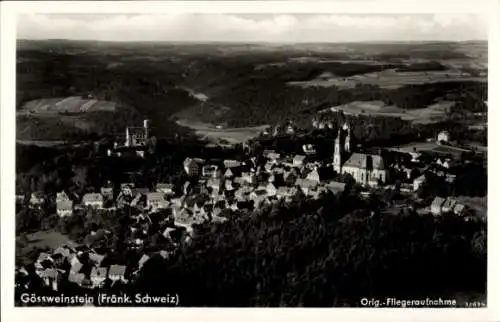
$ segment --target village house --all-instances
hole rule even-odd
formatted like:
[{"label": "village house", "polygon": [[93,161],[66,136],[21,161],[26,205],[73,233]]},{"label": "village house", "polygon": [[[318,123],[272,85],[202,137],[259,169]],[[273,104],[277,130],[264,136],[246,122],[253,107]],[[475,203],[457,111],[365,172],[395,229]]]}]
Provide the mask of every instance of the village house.
[{"label": "village house", "polygon": [[110,201],[114,199],[114,192],[112,187],[101,187],[100,192],[103,197],[105,201]]},{"label": "village house", "polygon": [[71,254],[71,250],[70,249],[66,247],[61,247],[56,248],[53,253],[54,255],[57,254],[61,254],[64,258],[68,258],[70,255]]},{"label": "village house", "polygon": [[341,182],[335,181],[331,181],[326,184],[325,183],[325,188],[329,190],[334,194],[338,194],[339,193],[344,192],[346,184]]},{"label": "village house", "polygon": [[61,217],[70,216],[73,214],[73,201],[68,199],[66,200],[62,200],[57,202],[56,205],[56,210],[57,214]]},{"label": "village house", "polygon": [[40,208],[43,204],[45,200],[45,199],[42,193],[40,192],[34,192],[32,193],[31,194],[29,204],[30,204],[30,208]]},{"label": "village house", "polygon": [[275,186],[271,183],[269,183],[266,187],[265,189],[267,193],[267,196],[271,197],[276,196],[277,192],[277,190]]},{"label": "village house", "polygon": [[70,200],[69,196],[67,195],[65,191],[61,191],[56,194],[56,203],[59,202],[63,201],[67,201]]},{"label": "village house", "polygon": [[49,268],[41,271],[38,271],[37,273],[47,287],[51,287],[54,291],[57,291],[58,287],[57,279],[59,274],[57,270],[53,268]]},{"label": "village house", "polygon": [[34,264],[34,265],[37,270],[41,270],[45,268],[46,267],[43,267],[48,265],[44,265],[46,261],[48,261],[52,263],[53,261],[49,253],[43,252],[41,252],[38,257]]},{"label": "village house", "polygon": [[78,286],[82,286],[83,282],[85,278],[85,274],[81,273],[77,273],[71,274],[71,272],[68,276],[68,280],[69,282],[77,284]]},{"label": "village house", "polygon": [[183,163],[183,167],[185,172],[190,176],[196,176],[199,174],[200,170],[200,164],[195,160],[191,158],[186,158]]},{"label": "village house", "polygon": [[143,206],[143,202],[144,195],[142,193],[138,192],[137,192],[131,201],[130,204],[131,207],[139,207]]},{"label": "village house", "polygon": [[289,172],[285,172],[284,177],[285,184],[290,185],[296,184],[295,183],[298,178],[298,174],[294,171],[287,171]]},{"label": "village house", "polygon": [[226,191],[233,191],[235,188],[234,184],[233,184],[232,180],[226,179],[224,182],[224,187]]},{"label": "village house", "polygon": [[207,188],[211,189],[213,195],[219,194],[222,188],[223,181],[219,179],[214,178],[210,178],[207,182]]},{"label": "village house", "polygon": [[445,202],[443,203],[442,207],[442,211],[443,213],[447,213],[452,212],[457,202],[456,200],[451,198],[447,198]]},{"label": "village house", "polygon": [[422,185],[425,181],[426,179],[425,175],[422,175],[414,179],[413,184],[413,191],[418,191]]},{"label": "village house", "polygon": [[302,148],[303,152],[307,155],[314,155],[316,154],[316,150],[313,144],[306,144],[302,146]]},{"label": "village house", "polygon": [[93,288],[97,288],[102,287],[107,277],[108,271],[109,270],[105,267],[94,267],[91,269],[90,278]]},{"label": "village house", "polygon": [[301,168],[304,164],[305,156],[303,155],[295,155],[292,162],[293,167]]},{"label": "village house", "polygon": [[156,192],[160,192],[165,194],[166,195],[174,195],[174,185],[170,183],[159,183],[157,184],[156,185]]},{"label": "village house", "polygon": [[171,233],[177,229],[170,227],[166,227],[163,232],[162,235],[167,239],[172,241],[172,238]]},{"label": "village house", "polygon": [[108,275],[109,279],[113,281],[114,282],[119,281],[123,282],[127,282],[127,280],[125,278],[126,266],[122,265],[111,265],[109,268]]},{"label": "village house", "polygon": [[[104,260],[105,256],[103,255],[98,254],[92,251],[88,253],[88,257],[90,261],[94,263],[95,265],[100,266],[102,261]],[[108,231],[104,231],[105,234],[107,234],[110,232]]]},{"label": "village house", "polygon": [[121,192],[126,196],[132,196],[134,192],[135,186],[135,184],[133,183],[122,183],[120,189],[121,187]]},{"label": "village house", "polygon": [[103,201],[104,203],[103,196],[99,193],[88,193],[83,196],[82,200],[82,204],[87,207],[91,207],[97,209],[102,209],[103,207]]},{"label": "village house", "polygon": [[280,154],[275,152],[271,150],[266,150],[268,151],[264,151],[263,156],[268,159],[274,162],[275,164],[281,157],[281,155]]},{"label": "village house", "polygon": [[150,258],[148,255],[144,254],[143,255],[138,262],[138,269],[141,270],[144,265]]},{"label": "village house", "polygon": [[229,168],[225,171],[224,176],[224,178],[233,178],[234,176],[234,175],[233,171]]},{"label": "village house", "polygon": [[448,143],[450,140],[450,133],[447,131],[441,131],[437,136],[437,143],[439,144]]},{"label": "village house", "polygon": [[241,177],[244,183],[249,184],[254,184],[257,182],[257,178],[255,173],[249,172],[245,172],[244,174],[243,172]]},{"label": "village house", "polygon": [[445,201],[445,199],[441,197],[436,197],[433,201],[430,207],[431,213],[435,215],[440,215],[442,212],[442,207]]},{"label": "village house", "polygon": [[307,179],[299,179],[301,178],[297,179],[295,185],[299,187],[306,196],[310,194],[316,187],[318,183],[315,181],[314,181]]},{"label": "village house", "polygon": [[462,204],[457,202],[454,208],[453,207],[453,211],[456,215],[461,216],[463,215],[466,209],[466,207]]},{"label": "village house", "polygon": [[224,167],[227,169],[240,167],[243,164],[240,161],[228,159],[223,161]]},{"label": "village house", "polygon": [[207,165],[203,165],[201,175],[204,177],[215,177],[218,169],[218,166],[209,164]]},{"label": "village house", "polygon": [[165,197],[165,194],[160,192],[151,192],[146,195],[146,204],[149,209],[154,212],[163,209],[167,208],[169,204]]},{"label": "village house", "polygon": [[306,179],[317,183],[319,184],[320,182],[320,176],[317,169],[314,169],[314,170],[307,174],[307,175]]},{"label": "village house", "polygon": [[17,194],[15,195],[16,203],[16,204],[20,204],[24,203],[25,197],[25,195],[21,194]]}]

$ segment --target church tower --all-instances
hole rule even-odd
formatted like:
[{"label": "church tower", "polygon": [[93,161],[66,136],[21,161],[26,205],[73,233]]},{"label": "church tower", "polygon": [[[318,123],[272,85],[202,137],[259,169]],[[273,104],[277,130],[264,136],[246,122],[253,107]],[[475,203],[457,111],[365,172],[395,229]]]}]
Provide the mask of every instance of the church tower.
[{"label": "church tower", "polygon": [[334,169],[337,173],[341,173],[342,163],[341,157],[342,155],[342,146],[340,141],[341,139],[341,130],[339,129],[337,137],[335,140],[334,154],[333,161],[333,165]]},{"label": "church tower", "polygon": [[350,153],[351,149],[350,148],[351,131],[350,127],[346,122],[344,125],[344,129],[347,133],[344,143],[344,151],[347,151],[345,152]]}]

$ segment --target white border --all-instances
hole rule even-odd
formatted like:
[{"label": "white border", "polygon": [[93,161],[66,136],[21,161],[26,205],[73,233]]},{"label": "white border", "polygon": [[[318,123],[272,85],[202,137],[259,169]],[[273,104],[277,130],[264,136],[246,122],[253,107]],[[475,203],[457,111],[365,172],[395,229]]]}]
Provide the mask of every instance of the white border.
[{"label": "white border", "polygon": [[[490,123],[500,119],[499,110],[500,68],[498,61],[500,54],[499,42],[500,32],[500,6],[498,0],[413,0],[390,0],[359,1],[338,0],[329,2],[311,1],[248,1],[244,2],[226,1],[182,1],[170,2],[99,1],[91,2],[77,1],[71,2],[61,1],[43,2],[13,1],[1,2],[1,90],[0,94],[1,104],[1,176],[1,279],[2,321],[32,321],[57,320],[86,321],[98,319],[109,321],[123,319],[139,318],[151,320],[170,319],[174,321],[200,319],[204,321],[237,320],[274,320],[281,318],[291,320],[329,321],[335,318],[354,318],[360,321],[399,321],[403,319],[442,321],[500,321],[499,309],[494,307],[494,303],[500,303],[498,288],[500,282],[497,252],[499,243],[497,234],[499,205],[495,198],[489,197],[488,212],[494,215],[488,217],[489,232],[488,237],[488,308],[475,310],[457,309],[295,309],[152,309],[130,308],[113,309],[71,308],[34,308],[26,309],[13,307],[14,227],[15,135],[15,46],[16,15],[20,13],[159,13],[163,12],[244,13],[448,13],[490,13],[489,60],[489,87],[496,89],[488,93]],[[489,164],[499,164],[495,138],[499,134],[494,127],[489,127]],[[495,194],[493,183],[498,182],[498,170],[493,166],[489,171],[489,192]]]}]

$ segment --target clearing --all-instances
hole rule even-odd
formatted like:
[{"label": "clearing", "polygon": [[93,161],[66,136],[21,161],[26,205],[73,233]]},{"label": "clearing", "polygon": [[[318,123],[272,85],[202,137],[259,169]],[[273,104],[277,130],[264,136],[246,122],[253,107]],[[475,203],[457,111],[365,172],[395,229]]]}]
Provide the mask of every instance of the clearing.
[{"label": "clearing", "polygon": [[86,99],[76,96],[72,96],[64,98],[54,98],[40,99],[27,102],[17,114],[34,114],[36,115],[41,114],[74,113],[81,113],[97,111],[108,111],[112,112],[115,111],[116,103],[109,101],[104,101],[93,99]]},{"label": "clearing", "polygon": [[353,88],[358,84],[363,84],[376,85],[381,88],[394,89],[407,85],[415,85],[442,82],[461,82],[468,81],[487,82],[487,76],[472,76],[466,72],[448,70],[442,71],[405,71],[399,72],[394,69],[389,69],[378,72],[362,74],[346,77],[339,77],[331,75],[322,75],[315,79],[307,81],[294,81],[286,83],[291,86],[310,87],[330,87],[335,86],[341,89],[349,89]]},{"label": "clearing", "polygon": [[455,103],[451,101],[444,101],[444,100],[422,109],[405,110],[396,106],[390,106],[381,101],[354,101],[346,104],[335,106],[321,111],[318,113],[325,113],[331,111],[338,111],[342,110],[346,115],[359,115],[361,114],[386,117],[398,117],[416,123],[423,123],[423,124],[439,122],[445,119],[448,109]]},{"label": "clearing", "polygon": [[236,144],[244,142],[259,135],[263,131],[268,127],[268,125],[264,125],[252,127],[238,128],[219,128],[215,125],[199,122],[192,122],[185,119],[175,121],[178,125],[190,128],[194,130],[196,134],[201,136],[204,139],[217,143],[222,141],[226,141],[232,144]]}]

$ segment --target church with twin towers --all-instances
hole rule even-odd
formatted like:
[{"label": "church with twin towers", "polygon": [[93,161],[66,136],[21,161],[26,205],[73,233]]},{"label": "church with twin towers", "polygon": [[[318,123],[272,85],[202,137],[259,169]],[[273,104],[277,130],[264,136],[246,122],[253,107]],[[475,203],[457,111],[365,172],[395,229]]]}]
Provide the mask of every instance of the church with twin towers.
[{"label": "church with twin towers", "polygon": [[338,134],[335,140],[334,154],[333,159],[333,167],[336,172],[340,174],[350,174],[357,183],[367,186],[375,186],[383,184],[387,181],[388,172],[384,164],[384,161],[381,155],[352,152],[352,142],[351,127],[346,121],[343,126],[339,127]]}]

